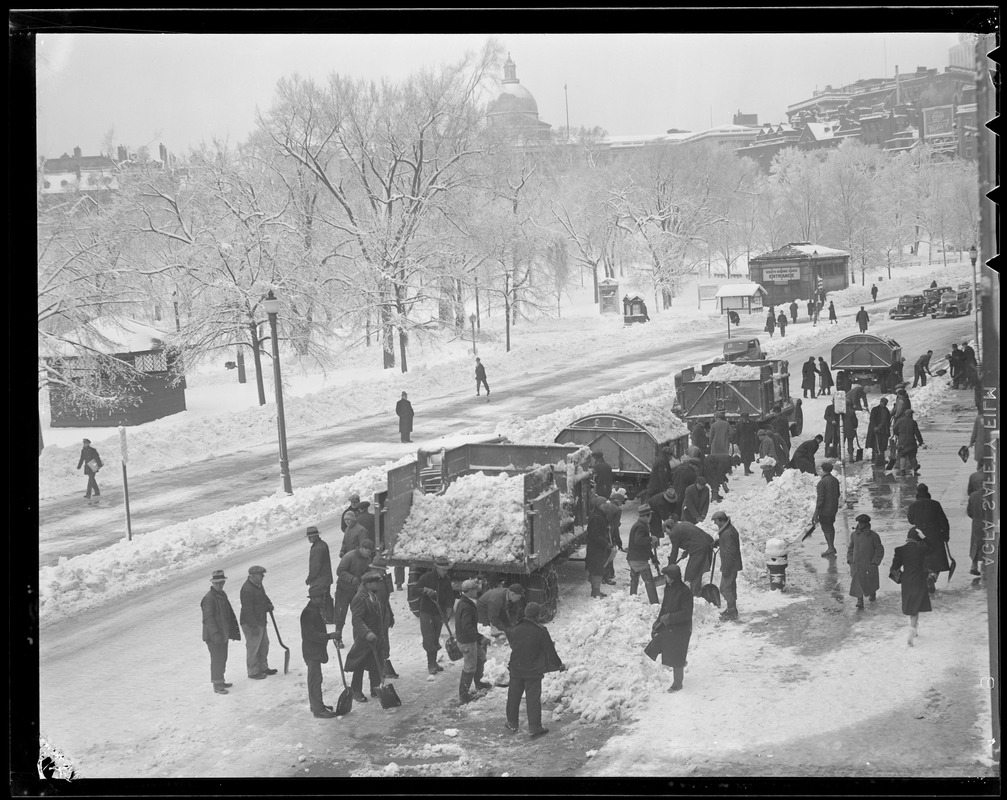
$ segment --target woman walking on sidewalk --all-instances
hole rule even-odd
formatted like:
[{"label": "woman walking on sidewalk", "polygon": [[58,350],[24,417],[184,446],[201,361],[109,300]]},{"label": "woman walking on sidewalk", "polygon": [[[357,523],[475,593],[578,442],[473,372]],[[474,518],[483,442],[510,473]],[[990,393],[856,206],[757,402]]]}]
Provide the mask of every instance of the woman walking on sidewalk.
[{"label": "woman walking on sidewalk", "polygon": [[915,527],[908,532],[906,543],[894,549],[892,568],[893,577],[901,569],[900,582],[903,614],[910,617],[910,625],[907,638],[907,643],[911,648],[917,635],[918,621],[920,612],[930,612],[932,608],[927,585],[927,572],[925,566],[926,548],[923,543],[924,535]]}]

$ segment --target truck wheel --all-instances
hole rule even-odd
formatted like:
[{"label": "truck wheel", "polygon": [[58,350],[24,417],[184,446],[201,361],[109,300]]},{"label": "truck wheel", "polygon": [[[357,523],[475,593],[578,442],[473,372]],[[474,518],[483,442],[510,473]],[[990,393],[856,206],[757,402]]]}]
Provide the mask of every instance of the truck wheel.
[{"label": "truck wheel", "polygon": [[411,566],[410,565],[408,573],[407,592],[408,603],[410,610],[414,616],[419,617],[420,609],[420,597],[416,590],[418,580],[426,570]]},{"label": "truck wheel", "polygon": [[539,603],[542,607],[540,621],[549,622],[554,618],[558,607],[559,595],[559,584],[558,577],[551,563],[529,577],[526,587],[527,601]]}]

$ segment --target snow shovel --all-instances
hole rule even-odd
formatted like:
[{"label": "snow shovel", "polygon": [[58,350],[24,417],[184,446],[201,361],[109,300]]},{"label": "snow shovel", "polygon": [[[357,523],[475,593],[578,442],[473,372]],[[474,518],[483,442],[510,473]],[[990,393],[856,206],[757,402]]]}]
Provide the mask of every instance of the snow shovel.
[{"label": "snow shovel", "polygon": [[864,456],[864,452],[863,448],[860,444],[858,435],[856,436],[857,450],[856,448],[854,460],[856,462],[861,462]]},{"label": "snow shovel", "polygon": [[446,620],[441,616],[448,633],[448,637],[445,643],[445,649],[451,661],[457,661],[463,659],[463,654]]},{"label": "snow shovel", "polygon": [[934,371],[934,376],[940,377],[943,377],[948,372],[947,368],[942,368]]},{"label": "snow shovel", "polygon": [[290,658],[290,650],[284,645],[280,636],[273,612],[270,610],[269,614],[272,621],[279,645],[285,650],[284,659],[284,664],[283,673],[288,675]]},{"label": "snow shovel", "polygon": [[948,558],[949,564],[949,569],[948,580],[949,584],[956,568],[956,562],[952,556],[950,552],[949,543],[945,541],[945,546]]},{"label": "snow shovel", "polygon": [[799,540],[801,542],[807,540],[812,534],[817,527],[818,523],[813,521],[810,526],[806,529]]},{"label": "snow shovel", "polygon": [[347,684],[345,678],[345,673],[341,656],[341,651],[339,647],[336,647],[337,656],[343,685],[344,689],[337,701],[335,709],[336,716],[343,716],[351,711],[353,701],[351,689]]},{"label": "snow shovel", "polygon": [[958,451],[958,455],[964,463],[967,463],[969,456],[969,448],[966,446],[962,446]]},{"label": "snow shovel", "polygon": [[372,643],[370,647],[379,671],[381,682],[377,690],[377,695],[382,708],[387,709],[399,707],[402,705],[401,701],[394,687],[391,683],[385,685],[385,669],[383,661],[379,657],[377,650]]},{"label": "snow shovel", "polygon": [[716,564],[717,552],[715,551],[713,557],[711,568],[711,582],[702,587],[700,595],[703,599],[719,608],[721,605],[721,594],[719,588],[712,582]]}]

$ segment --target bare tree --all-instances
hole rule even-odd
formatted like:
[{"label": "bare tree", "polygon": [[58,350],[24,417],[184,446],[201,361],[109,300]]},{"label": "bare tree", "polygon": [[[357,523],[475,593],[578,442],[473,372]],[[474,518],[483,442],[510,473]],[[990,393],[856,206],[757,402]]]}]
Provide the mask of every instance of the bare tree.
[{"label": "bare tree", "polygon": [[800,241],[814,242],[820,235],[822,224],[824,201],[821,155],[817,151],[803,152],[791,147],[783,150],[774,157],[771,171],[777,178],[785,206],[789,212],[789,222]]}]

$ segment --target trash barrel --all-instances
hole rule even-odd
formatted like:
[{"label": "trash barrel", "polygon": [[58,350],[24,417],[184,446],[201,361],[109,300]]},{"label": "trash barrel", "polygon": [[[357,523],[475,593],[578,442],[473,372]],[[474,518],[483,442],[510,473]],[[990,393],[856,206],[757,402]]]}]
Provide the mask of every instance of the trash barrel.
[{"label": "trash barrel", "polygon": [[785,591],[786,581],[786,571],[788,563],[787,545],[784,540],[776,538],[770,538],[765,545],[766,562],[769,575],[771,590]]}]

